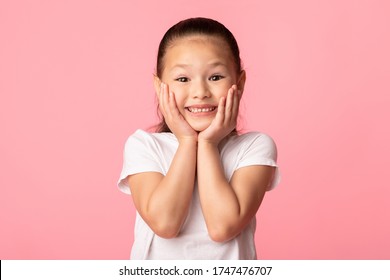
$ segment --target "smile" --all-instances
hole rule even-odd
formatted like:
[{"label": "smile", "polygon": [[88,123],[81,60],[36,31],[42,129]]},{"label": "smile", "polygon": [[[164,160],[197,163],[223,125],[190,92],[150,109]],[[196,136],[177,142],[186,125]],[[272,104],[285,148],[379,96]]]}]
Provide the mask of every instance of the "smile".
[{"label": "smile", "polygon": [[190,107],[186,107],[187,110],[192,113],[201,113],[210,112],[214,111],[217,107],[208,107],[202,108]]}]

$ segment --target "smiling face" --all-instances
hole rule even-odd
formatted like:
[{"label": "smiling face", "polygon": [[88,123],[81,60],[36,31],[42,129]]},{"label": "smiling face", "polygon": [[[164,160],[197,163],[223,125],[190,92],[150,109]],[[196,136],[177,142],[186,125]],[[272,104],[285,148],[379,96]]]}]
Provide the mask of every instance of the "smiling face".
[{"label": "smiling face", "polygon": [[160,78],[155,81],[157,91],[159,87],[160,80],[169,85],[169,90],[174,93],[178,109],[183,116],[193,129],[197,131],[202,131],[208,127],[216,114],[219,101],[221,97],[226,97],[229,89],[232,85],[236,84],[239,90],[242,90],[245,82],[245,72],[237,73],[237,68],[228,45],[221,38],[204,35],[192,35],[173,40],[164,57],[164,67]]}]

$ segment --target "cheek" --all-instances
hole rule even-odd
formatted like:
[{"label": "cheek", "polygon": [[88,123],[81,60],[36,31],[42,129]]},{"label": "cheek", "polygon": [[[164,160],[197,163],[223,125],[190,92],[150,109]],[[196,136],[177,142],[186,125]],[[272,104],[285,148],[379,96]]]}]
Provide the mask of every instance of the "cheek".
[{"label": "cheek", "polygon": [[177,88],[172,87],[171,89],[170,87],[170,91],[174,93],[176,103],[178,107],[182,107],[184,105],[185,101],[185,95],[183,91]]},{"label": "cheek", "polygon": [[227,96],[228,92],[228,91],[231,87],[233,84],[232,85],[228,84],[224,84],[219,86],[214,89],[214,95],[218,97],[218,98],[225,97]]}]

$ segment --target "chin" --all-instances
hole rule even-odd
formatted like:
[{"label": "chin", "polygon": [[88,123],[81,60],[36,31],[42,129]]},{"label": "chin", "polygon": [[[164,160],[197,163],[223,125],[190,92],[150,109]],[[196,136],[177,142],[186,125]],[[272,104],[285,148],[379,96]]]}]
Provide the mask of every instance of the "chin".
[{"label": "chin", "polygon": [[190,126],[196,131],[199,132],[205,131],[203,130],[207,129],[210,125],[210,123],[205,123],[207,124],[195,124]]}]

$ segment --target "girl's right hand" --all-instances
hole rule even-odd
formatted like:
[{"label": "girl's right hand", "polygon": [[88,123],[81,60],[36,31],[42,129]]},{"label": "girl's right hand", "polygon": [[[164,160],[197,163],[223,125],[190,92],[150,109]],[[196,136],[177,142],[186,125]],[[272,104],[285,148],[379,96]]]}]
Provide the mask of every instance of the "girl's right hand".
[{"label": "girl's right hand", "polygon": [[193,129],[185,119],[178,109],[175,99],[174,93],[169,91],[168,85],[161,83],[160,90],[158,94],[159,106],[160,110],[164,117],[166,123],[172,132],[180,142],[184,140],[191,140],[196,142],[198,136],[197,132]]}]

